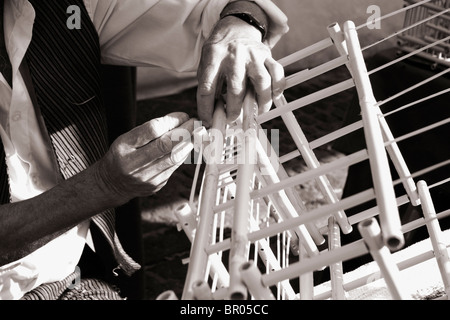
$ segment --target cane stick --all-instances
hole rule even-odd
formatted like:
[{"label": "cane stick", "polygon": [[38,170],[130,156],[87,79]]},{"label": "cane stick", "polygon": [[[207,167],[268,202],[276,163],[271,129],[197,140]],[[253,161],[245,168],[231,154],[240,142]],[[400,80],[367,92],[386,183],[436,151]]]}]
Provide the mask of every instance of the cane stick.
[{"label": "cane stick", "polygon": [[[300,199],[296,197],[292,189],[288,188],[284,188],[268,196],[277,207],[279,213],[283,220],[287,220],[298,216],[298,213],[307,212],[306,207]],[[256,142],[256,146],[258,157],[258,161],[262,177],[265,181],[265,185],[272,185],[281,181],[279,175],[280,174],[286,178],[287,174],[281,166],[278,169],[278,174],[272,164],[262,144],[260,139],[268,143],[265,138],[259,138]],[[301,227],[293,229],[292,232],[302,239],[303,239],[309,254],[312,255],[319,253],[315,244],[322,244],[325,240],[319,232],[314,224],[309,224],[305,227]],[[264,136],[264,134],[259,134],[260,137]],[[297,250],[299,249],[294,247],[293,250]],[[273,149],[271,152],[275,152]]]},{"label": "cane stick", "polygon": [[270,288],[264,286],[261,280],[261,273],[256,266],[253,261],[249,261],[241,266],[242,278],[244,282],[248,288],[254,299],[259,300],[275,300],[275,298],[270,289]]},{"label": "cane stick", "polygon": [[[194,240],[193,240],[190,257],[191,257],[185,282],[182,298],[184,300],[193,299],[193,294],[192,289],[195,282],[204,280],[205,273],[208,260],[208,256],[205,251],[206,246],[210,237],[210,227],[212,224],[214,213],[213,209],[215,204],[216,192],[219,177],[219,173],[216,161],[210,161],[206,164],[203,184],[202,195],[199,206],[199,219]],[[226,125],[226,117],[223,102],[219,101],[216,106],[213,118],[213,124],[212,128],[224,133]],[[222,155],[223,142],[213,144],[221,150],[214,150]]]},{"label": "cane stick", "polygon": [[[189,204],[185,203],[177,208],[175,214],[179,222],[180,226],[183,230],[190,241],[193,242],[195,238],[196,226],[197,223],[195,217]],[[217,253],[214,253],[209,256],[208,260],[210,265],[210,273],[212,277],[216,277],[220,287],[229,287],[229,277],[228,273],[219,256]]]},{"label": "cane stick", "polygon": [[[413,205],[416,206],[420,204],[419,198],[414,180],[411,178],[411,174],[396,142],[392,142],[386,146],[387,151],[400,177]],[[328,27],[329,34],[335,45],[337,50],[341,56],[348,57],[348,50],[345,38],[338,24],[334,23]],[[385,141],[395,141],[394,137],[384,117],[380,116],[379,119],[383,137]],[[376,112],[381,116],[382,113],[378,105],[376,104],[372,107],[376,108]],[[353,72],[349,63],[345,63],[349,71],[353,76]]]},{"label": "cane stick", "polygon": [[383,276],[386,284],[394,300],[401,300],[406,299],[407,296],[401,291],[401,275],[398,267],[393,260],[388,248],[384,245],[381,233],[381,230],[377,222],[373,217],[358,224],[358,228],[364,240],[368,247],[370,253],[378,265]]},{"label": "cane stick", "polygon": [[443,282],[447,297],[450,297],[450,262],[447,247],[443,238],[442,233],[431,196],[429,190],[425,181],[421,180],[417,184],[422,205],[423,213],[435,256]]},{"label": "cane stick", "polygon": [[338,248],[332,251],[328,251],[324,252],[319,255],[296,262],[281,270],[262,275],[262,281],[265,286],[271,286],[276,284],[281,281],[288,279],[291,279],[300,275],[322,269],[323,266],[327,266],[333,263],[354,258],[367,253],[368,251],[362,239]]},{"label": "cane stick", "polygon": [[[306,272],[299,275],[299,288],[300,300],[313,300],[314,294],[314,276],[313,272]],[[305,250],[303,246],[300,246],[299,262],[301,263],[303,259],[307,259],[308,258]]]},{"label": "cane stick", "polygon": [[379,216],[384,240],[387,246],[392,249],[400,249],[404,244],[404,237],[401,231],[401,225],[388,161],[377,113],[375,108],[376,102],[372,90],[364,59],[362,55],[357,33],[353,22],[347,21],[344,27],[344,33],[349,53],[349,61],[359,96],[365,136],[367,147],[369,154],[369,159],[377,202],[380,209]]},{"label": "cane stick", "polygon": [[236,183],[236,195],[233,219],[229,267],[230,279],[229,298],[233,300],[245,300],[247,296],[247,289],[242,280],[241,266],[248,261],[246,257],[249,247],[248,235],[249,231],[249,216],[251,213],[251,202],[250,193],[253,189],[253,181],[255,166],[257,158],[256,150],[255,146],[257,137],[256,132],[256,124],[255,119],[258,108],[255,99],[253,90],[251,88],[246,95],[243,105],[243,121],[242,128],[244,132],[243,144],[239,159],[237,180]]},{"label": "cane stick", "polygon": [[[301,128],[292,112],[287,112],[281,116],[296,145],[309,169],[315,169],[319,168],[321,164],[312,150]],[[334,203],[340,200],[339,199],[326,175],[322,175],[317,178],[316,181],[322,193],[329,203]],[[345,235],[352,231],[352,227],[349,223],[346,215],[344,211],[339,211],[334,213],[337,222]],[[284,97],[275,104],[279,107],[287,104],[287,103]]]},{"label": "cane stick", "polygon": [[[346,298],[344,289],[343,284],[343,272],[342,261],[340,261],[330,265],[330,274],[332,293],[332,300],[345,300]],[[330,216],[328,220],[329,237],[328,242],[328,247],[330,251],[340,247],[340,231],[334,217]]]}]

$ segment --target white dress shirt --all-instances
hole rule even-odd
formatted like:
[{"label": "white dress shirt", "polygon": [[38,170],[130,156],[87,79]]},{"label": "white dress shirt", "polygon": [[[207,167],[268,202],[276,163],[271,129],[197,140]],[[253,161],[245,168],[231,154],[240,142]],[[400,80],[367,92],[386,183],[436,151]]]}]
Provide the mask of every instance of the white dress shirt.
[{"label": "white dress shirt", "polygon": [[[98,32],[103,62],[107,64],[141,66],[152,66],[164,68],[179,72],[196,71],[200,57],[202,44],[211,32],[222,10],[229,0],[187,0],[183,1],[165,0],[84,0],[87,11]],[[61,178],[47,133],[41,131],[36,114],[19,69],[21,63],[31,40],[35,12],[28,0],[5,0],[4,19],[5,43],[11,60],[13,77],[13,90],[0,73],[0,133],[6,153],[12,201],[20,201],[34,197],[56,185]],[[19,299],[27,292],[44,283],[62,280],[74,271],[81,255],[89,233],[89,221],[86,221],[45,245],[34,252],[19,260],[0,267],[0,299]],[[286,17],[268,0],[255,0],[270,16],[272,25],[268,40],[272,47],[286,27]]]}]

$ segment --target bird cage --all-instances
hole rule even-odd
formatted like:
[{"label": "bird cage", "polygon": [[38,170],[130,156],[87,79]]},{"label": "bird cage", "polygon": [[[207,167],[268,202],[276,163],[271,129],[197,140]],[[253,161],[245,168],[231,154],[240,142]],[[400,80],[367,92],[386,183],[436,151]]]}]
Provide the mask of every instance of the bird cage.
[{"label": "bird cage", "polygon": [[[275,299],[279,300],[340,299],[355,299],[379,285],[394,299],[410,299],[411,295],[407,287],[433,274],[442,293],[439,298],[446,299],[450,291],[450,264],[447,248],[450,242],[450,235],[441,229],[440,220],[450,215],[450,200],[447,207],[436,209],[431,191],[450,182],[450,157],[438,160],[425,154],[426,162],[412,165],[410,157],[405,157],[401,144],[415,137],[423,137],[428,132],[449,126],[450,114],[426,110],[442,118],[425,124],[412,121],[402,122],[403,133],[394,132],[389,121],[391,117],[448,94],[448,87],[420,97],[420,88],[445,75],[448,69],[439,72],[381,100],[375,95],[371,77],[413,57],[429,54],[430,44],[415,41],[409,52],[374,68],[367,69],[364,53],[369,46],[361,48],[357,32],[366,25],[357,26],[349,20],[341,26],[335,22],[327,27],[329,37],[279,60],[285,68],[323,50],[338,52],[338,57],[312,68],[299,71],[287,76],[285,94],[270,111],[258,115],[254,94],[250,89],[244,101],[243,116],[234,123],[226,123],[224,102],[217,102],[211,129],[199,128],[194,131],[196,150],[199,156],[190,199],[176,211],[180,227],[192,243],[182,299],[216,300]],[[318,137],[308,137],[299,119],[298,111],[324,99],[331,99],[348,90],[353,90],[358,98],[360,119]],[[329,176],[334,173],[365,161],[369,162],[372,187],[345,197],[340,194]],[[361,130],[366,145],[351,153],[324,163],[317,155],[319,148],[357,131]],[[285,97],[288,90],[337,68],[346,70],[344,79],[290,100]],[[430,5],[447,8],[447,1],[414,1],[414,3],[388,15],[393,18],[406,12],[408,24],[418,13],[430,16]],[[306,206],[301,187],[308,183],[315,185],[324,203],[314,207]],[[420,227],[426,227],[428,238],[416,244],[405,247],[405,233]],[[368,254],[373,258],[371,262],[352,272],[343,272],[343,262]],[[272,136],[266,127],[274,122],[283,133],[282,138],[293,150],[282,154],[277,148],[277,136]],[[420,209],[423,215],[407,223],[401,221],[399,208],[406,205]],[[422,27],[414,23],[402,30],[402,34],[412,34],[419,37],[419,31],[430,28],[428,19]],[[303,171],[293,173],[286,170],[286,163],[298,160],[305,164]],[[404,96],[414,99],[386,112],[385,105]],[[314,282],[314,273],[327,270],[330,279],[319,284]],[[341,237],[360,231],[361,239],[342,244]],[[440,15],[432,18],[442,27],[447,12],[440,10]],[[420,32],[422,38],[431,40],[438,32]],[[430,272],[424,273],[416,268],[431,263]],[[438,142],[431,140],[419,144],[424,149]],[[359,205],[375,203],[360,211]],[[391,80],[388,75],[382,81],[389,85]],[[448,41],[439,37],[433,44]],[[161,299],[170,297],[167,293],[162,293]],[[198,194],[198,203],[194,202],[194,194]],[[348,215],[350,209],[356,209],[356,213]],[[435,147],[446,150],[441,143]],[[396,192],[400,185],[402,193]],[[385,38],[396,37],[396,33]],[[205,170],[200,174],[201,165]]]},{"label": "bird cage", "polygon": [[428,48],[418,54],[418,57],[431,61],[433,65],[440,64],[444,64],[448,66],[450,62],[450,12],[450,1],[446,0],[438,0],[426,2],[413,0],[406,0],[405,5],[414,7],[407,11],[405,15],[404,25],[405,31],[399,35],[399,44],[401,49],[408,52],[412,52],[418,48],[426,46]]}]

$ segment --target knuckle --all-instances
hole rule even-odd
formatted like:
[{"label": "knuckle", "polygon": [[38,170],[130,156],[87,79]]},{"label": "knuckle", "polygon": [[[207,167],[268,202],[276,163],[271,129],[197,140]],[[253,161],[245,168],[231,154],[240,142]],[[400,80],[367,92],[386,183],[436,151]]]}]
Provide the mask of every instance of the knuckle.
[{"label": "knuckle", "polygon": [[282,91],[280,93],[286,88],[286,80],[283,76],[283,78],[274,80],[274,90]]},{"label": "knuckle", "polygon": [[170,152],[172,148],[172,142],[170,138],[166,135],[163,136],[156,140],[156,144],[158,151],[159,151],[163,154],[166,154]]},{"label": "knuckle", "polygon": [[266,90],[271,88],[272,84],[272,79],[268,76],[264,74],[258,74],[253,77],[254,83],[255,86],[257,90]]},{"label": "knuckle", "polygon": [[199,82],[198,85],[197,91],[199,95],[209,95],[214,94],[213,89],[214,85],[212,82],[202,81],[203,82]]},{"label": "knuckle", "polygon": [[230,79],[229,83],[227,86],[227,92],[235,96],[243,96],[245,88],[245,86],[242,81],[242,80],[236,78],[234,79]]},{"label": "knuckle", "polygon": [[233,121],[237,119],[239,117],[241,110],[238,108],[227,108],[226,112],[227,116],[227,118],[229,121]]},{"label": "knuckle", "polygon": [[151,137],[155,138],[160,136],[164,130],[164,126],[163,122],[161,118],[155,118],[148,122],[147,126],[147,130],[148,130]]}]

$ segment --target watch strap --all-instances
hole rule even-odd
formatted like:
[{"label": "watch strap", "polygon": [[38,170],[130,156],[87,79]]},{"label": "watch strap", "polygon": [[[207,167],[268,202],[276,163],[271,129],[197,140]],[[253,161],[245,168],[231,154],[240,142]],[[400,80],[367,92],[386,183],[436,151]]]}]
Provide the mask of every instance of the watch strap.
[{"label": "watch strap", "polygon": [[262,35],[262,41],[264,41],[267,34],[268,24],[268,20],[266,15],[264,11],[255,3],[251,1],[235,1],[229,3],[223,10],[220,15],[221,20],[222,19],[228,16],[233,16],[238,18],[244,21],[258,29]]}]

